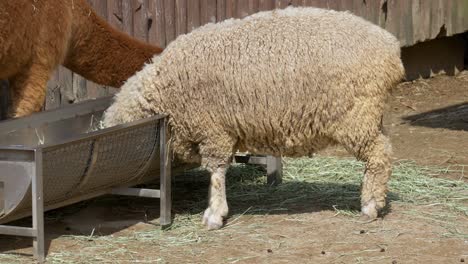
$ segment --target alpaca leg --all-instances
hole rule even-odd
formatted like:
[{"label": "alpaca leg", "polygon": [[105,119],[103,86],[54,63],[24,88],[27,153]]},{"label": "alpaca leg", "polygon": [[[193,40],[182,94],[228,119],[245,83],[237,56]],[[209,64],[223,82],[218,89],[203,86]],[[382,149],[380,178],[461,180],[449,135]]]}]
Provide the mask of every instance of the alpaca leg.
[{"label": "alpaca leg", "polygon": [[369,219],[376,219],[379,211],[386,205],[387,183],[391,175],[392,170],[391,165],[391,146],[388,138],[382,134],[380,134],[374,139],[368,142],[366,148],[361,154],[361,158],[366,161],[366,165],[365,172],[362,184],[361,197],[361,212],[363,217]]},{"label": "alpaca leg", "polygon": [[46,91],[47,82],[51,74],[51,71],[42,66],[37,65],[33,65],[29,70],[18,75],[13,78],[11,83],[12,99],[12,116],[16,118],[26,116],[35,112],[40,111],[44,103]]}]

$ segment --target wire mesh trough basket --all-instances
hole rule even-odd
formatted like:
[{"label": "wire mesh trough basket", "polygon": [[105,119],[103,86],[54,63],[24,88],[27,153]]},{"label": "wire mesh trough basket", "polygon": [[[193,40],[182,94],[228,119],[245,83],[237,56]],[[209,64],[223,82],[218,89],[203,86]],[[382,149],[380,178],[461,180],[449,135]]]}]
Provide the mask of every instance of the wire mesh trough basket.
[{"label": "wire mesh trough basket", "polygon": [[[58,109],[35,114],[28,117],[0,122],[0,223],[5,223],[13,220],[32,215],[34,225],[30,228],[7,225],[0,225],[0,234],[34,237],[34,252],[39,260],[44,260],[44,245],[43,212],[104,194],[116,194],[160,198],[161,205],[160,220],[162,227],[171,223],[170,164],[166,123],[166,116],[161,115],[105,129],[99,129],[99,122],[103,112],[111,104],[111,97],[83,102]],[[128,187],[152,181],[159,177],[161,190],[132,188]]]}]

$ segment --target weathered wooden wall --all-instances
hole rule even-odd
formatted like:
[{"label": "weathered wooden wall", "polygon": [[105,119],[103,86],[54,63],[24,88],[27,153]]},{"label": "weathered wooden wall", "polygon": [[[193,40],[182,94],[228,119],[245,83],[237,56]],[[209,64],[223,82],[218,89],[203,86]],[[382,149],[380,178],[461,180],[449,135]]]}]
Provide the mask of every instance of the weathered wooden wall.
[{"label": "weathered wooden wall", "polygon": [[[418,42],[442,36],[448,36],[468,30],[468,0],[88,0],[99,14],[110,22],[115,27],[131,35],[154,44],[164,47],[179,35],[186,33],[206,23],[219,21],[233,17],[240,18],[259,11],[277,8],[284,8],[289,5],[298,6],[313,6],[338,10],[348,10],[373,22],[388,30],[400,39],[402,46],[409,46]],[[60,67],[48,85],[48,93],[46,103],[48,109],[90,98],[97,97],[113,93],[117,89],[97,85],[64,68]]]}]

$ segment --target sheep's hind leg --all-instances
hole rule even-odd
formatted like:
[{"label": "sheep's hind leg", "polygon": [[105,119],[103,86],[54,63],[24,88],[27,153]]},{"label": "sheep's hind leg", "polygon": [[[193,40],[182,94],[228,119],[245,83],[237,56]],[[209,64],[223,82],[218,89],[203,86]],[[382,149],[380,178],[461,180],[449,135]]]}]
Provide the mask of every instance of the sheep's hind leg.
[{"label": "sheep's hind leg", "polygon": [[376,219],[379,211],[384,208],[386,203],[387,187],[387,183],[392,173],[391,162],[391,146],[388,138],[384,134],[379,134],[377,137],[367,143],[365,148],[360,156],[366,163],[364,176],[362,184],[361,197],[361,208],[362,218],[367,219]]}]

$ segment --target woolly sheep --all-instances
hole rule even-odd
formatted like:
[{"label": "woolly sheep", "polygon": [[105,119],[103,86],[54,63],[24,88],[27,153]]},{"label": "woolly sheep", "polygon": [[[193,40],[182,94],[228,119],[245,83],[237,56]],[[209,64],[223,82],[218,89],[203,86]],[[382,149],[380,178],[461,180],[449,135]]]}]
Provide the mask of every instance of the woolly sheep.
[{"label": "woolly sheep", "polygon": [[261,12],[242,19],[232,19],[216,24],[208,24],[173,41],[161,55],[153,57],[153,63],[147,65],[139,72],[127,80],[104,115],[103,124],[107,127],[147,117],[159,113],[166,113],[170,115],[169,123],[173,134],[172,145],[175,157],[187,162],[200,162],[211,174],[209,205],[203,216],[203,222],[210,229],[220,228],[228,212],[225,190],[225,173],[236,151],[248,151],[252,153],[294,157],[309,155],[330,145],[341,144],[358,159],[367,162],[361,193],[362,215],[373,220],[385,205],[387,182],[391,174],[391,148],[388,138],[383,134],[381,122],[386,100],[391,90],[405,76],[400,56],[400,47],[396,38],[383,29],[349,13],[313,8],[296,8],[290,7],[284,10]]}]

